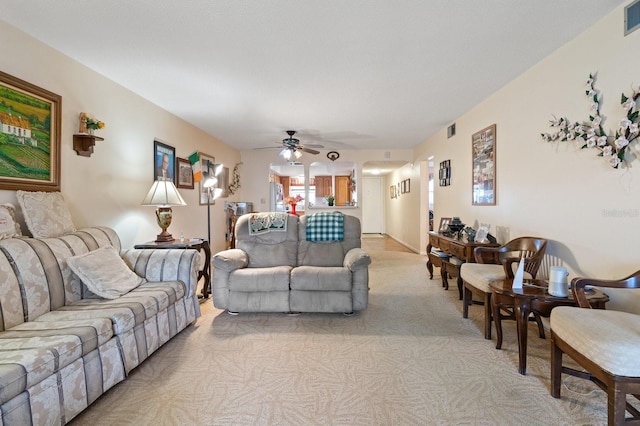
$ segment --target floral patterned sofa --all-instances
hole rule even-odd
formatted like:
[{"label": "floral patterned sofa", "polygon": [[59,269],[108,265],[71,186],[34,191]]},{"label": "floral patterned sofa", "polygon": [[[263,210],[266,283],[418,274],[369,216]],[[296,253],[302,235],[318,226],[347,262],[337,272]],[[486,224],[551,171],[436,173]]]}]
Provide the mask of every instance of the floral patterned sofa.
[{"label": "floral patterned sofa", "polygon": [[[161,346],[194,321],[200,314],[196,293],[197,273],[200,257],[195,250],[122,250],[119,236],[111,228],[93,227],[50,238],[10,238],[0,240],[0,422],[4,425],[50,425],[67,423],[105,392],[119,382]],[[135,288],[126,290],[123,295],[112,298],[97,297],[71,268],[72,258],[107,254],[115,252],[116,262],[107,258],[108,263],[122,263],[134,276]]]}]

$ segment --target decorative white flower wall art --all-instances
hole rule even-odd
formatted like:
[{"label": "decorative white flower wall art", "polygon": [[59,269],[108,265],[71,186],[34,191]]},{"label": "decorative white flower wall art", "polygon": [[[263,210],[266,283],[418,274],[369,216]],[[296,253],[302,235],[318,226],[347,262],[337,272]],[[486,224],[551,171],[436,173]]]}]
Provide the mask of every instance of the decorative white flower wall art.
[{"label": "decorative white flower wall art", "polygon": [[623,164],[628,165],[625,155],[630,143],[637,139],[640,134],[639,129],[639,112],[637,108],[637,103],[640,97],[640,85],[629,97],[622,93],[620,103],[626,114],[626,118],[620,121],[614,135],[608,134],[604,131],[602,124],[603,119],[600,114],[600,103],[598,99],[598,92],[594,88],[594,77],[591,73],[586,83],[586,95],[590,102],[591,111],[588,120],[581,123],[569,121],[566,117],[555,118],[550,121],[550,126],[556,130],[551,133],[541,133],[542,139],[547,142],[559,142],[574,141],[580,149],[597,149],[598,156],[602,157],[614,168],[620,168]]}]

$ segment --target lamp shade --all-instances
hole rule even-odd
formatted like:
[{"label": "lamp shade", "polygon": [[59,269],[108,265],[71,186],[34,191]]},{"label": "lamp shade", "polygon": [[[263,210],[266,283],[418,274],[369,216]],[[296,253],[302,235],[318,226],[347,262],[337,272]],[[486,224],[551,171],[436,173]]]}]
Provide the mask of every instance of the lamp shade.
[{"label": "lamp shade", "polygon": [[186,204],[172,181],[159,179],[154,182],[151,188],[142,202],[142,205],[149,206],[160,206],[164,207],[175,206],[185,206]]}]

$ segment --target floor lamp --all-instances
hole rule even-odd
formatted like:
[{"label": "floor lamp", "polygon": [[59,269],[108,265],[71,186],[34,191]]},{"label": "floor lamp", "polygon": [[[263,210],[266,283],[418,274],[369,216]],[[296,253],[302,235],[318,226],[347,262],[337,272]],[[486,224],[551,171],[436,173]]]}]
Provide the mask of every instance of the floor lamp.
[{"label": "floor lamp", "polygon": [[210,161],[207,161],[207,171],[203,173],[203,186],[207,191],[207,208],[208,242],[211,246],[211,215],[210,211],[211,201],[216,199],[222,195],[223,189],[215,187],[218,182],[217,177],[223,169],[223,164],[214,164]]}]

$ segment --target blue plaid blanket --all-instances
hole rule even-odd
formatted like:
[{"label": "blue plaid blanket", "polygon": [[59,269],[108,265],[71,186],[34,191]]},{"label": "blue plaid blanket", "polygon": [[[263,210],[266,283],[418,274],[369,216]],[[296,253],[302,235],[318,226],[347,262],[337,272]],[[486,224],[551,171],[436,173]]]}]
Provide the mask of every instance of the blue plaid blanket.
[{"label": "blue plaid blanket", "polygon": [[268,212],[264,213],[260,213],[252,214],[249,220],[249,235],[256,235],[266,233],[272,231],[287,231],[287,222],[288,214],[279,212]]},{"label": "blue plaid blanket", "polygon": [[344,240],[344,217],[342,213],[336,212],[320,212],[307,215],[306,232],[306,241],[340,241]]}]

